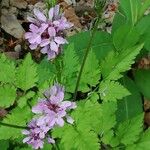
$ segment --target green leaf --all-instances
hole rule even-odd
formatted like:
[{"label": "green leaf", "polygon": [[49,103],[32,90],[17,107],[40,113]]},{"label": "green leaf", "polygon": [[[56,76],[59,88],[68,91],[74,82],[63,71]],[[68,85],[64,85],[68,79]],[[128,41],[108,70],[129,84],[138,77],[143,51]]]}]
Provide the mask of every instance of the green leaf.
[{"label": "green leaf", "polygon": [[146,98],[150,99],[150,94],[149,89],[150,91],[149,87],[150,89],[150,70],[148,70],[140,69],[136,71],[134,77],[135,77],[135,81],[140,91]]},{"label": "green leaf", "polygon": [[[62,132],[59,130],[56,132],[58,133],[58,131],[60,131],[59,133],[59,135],[61,139],[61,144],[63,144],[65,150],[77,149],[80,150],[89,150],[93,149],[95,150],[99,150],[98,138],[96,134],[92,131],[86,132],[88,131],[81,131],[81,130],[79,131],[74,127],[70,125],[65,125],[67,126],[63,127],[63,132]],[[55,133],[54,133],[56,137],[56,133],[54,130]]]},{"label": "green leaf", "polygon": [[138,16],[139,10],[141,3],[139,0],[120,0],[120,3],[121,7],[123,10],[127,18],[127,21],[131,24],[133,25],[136,24],[137,20],[138,22]]},{"label": "green leaf", "polygon": [[[4,118],[2,122],[5,123],[9,124],[22,126],[26,126],[26,124],[31,118],[31,110],[27,107],[26,107],[22,109],[18,108],[14,109],[11,113],[12,114],[7,115],[6,118]],[[4,126],[1,125],[0,128],[0,140],[12,139],[19,138],[23,136],[21,132],[22,129],[15,128]]]},{"label": "green leaf", "polygon": [[54,78],[56,70],[55,69],[53,64],[51,64],[53,63],[47,60],[48,59],[43,59],[37,67],[38,79],[38,84],[40,84],[40,85],[44,83],[46,81]]},{"label": "green leaf", "polygon": [[31,57],[31,56],[30,52],[23,61],[21,65],[19,67],[17,71],[17,86],[23,90],[25,91],[35,86],[37,81],[38,81],[37,74],[37,67],[33,61]]},{"label": "green leaf", "polygon": [[83,69],[83,70],[80,82],[79,89],[80,90],[83,92],[86,92],[90,90],[88,86],[88,85],[92,86],[96,86],[96,83],[97,85],[101,76],[100,71],[99,62],[96,58],[95,53],[94,55],[93,50],[91,50],[88,55],[87,58],[85,65]]},{"label": "green leaf", "polygon": [[6,107],[6,108],[12,105],[13,105],[14,102],[16,97],[16,90],[14,86],[9,85],[5,84],[7,85],[0,86],[0,106],[2,107]]},{"label": "green leaf", "polygon": [[[100,60],[104,58],[108,53],[110,51],[113,49],[112,39],[111,35],[105,32],[101,32],[97,31],[93,38],[94,39],[91,45],[91,49],[93,49],[93,51],[95,54],[97,59]],[[89,43],[91,34],[91,31],[85,31],[87,32],[82,32],[74,35],[70,37],[69,37],[68,41],[70,42],[68,43],[74,43],[75,49],[76,52],[79,57],[79,61],[81,62],[86,49],[87,49],[87,44]],[[65,52],[65,49],[64,50]]]},{"label": "green leaf", "polygon": [[0,54],[0,81],[4,83],[13,83],[15,79],[15,64],[7,58],[6,57],[3,53],[1,56]]},{"label": "green leaf", "polygon": [[0,140],[0,144],[1,150],[7,150],[9,147],[9,141],[7,140]]},{"label": "green leaf", "polygon": [[142,44],[135,46],[126,50],[120,52],[119,54],[112,52],[106,57],[104,61],[102,61],[101,66],[101,71],[104,79],[107,80],[117,80],[123,76],[124,75],[120,74],[130,69],[132,64],[134,63],[135,56],[136,57],[139,53],[142,48],[143,48],[143,44]]},{"label": "green leaf", "polygon": [[136,28],[129,25],[124,25],[122,26],[114,33],[113,40],[114,45],[116,49],[120,51],[121,50],[125,50],[132,47],[139,41],[140,35],[137,31],[137,29]]},{"label": "green leaf", "polygon": [[77,77],[77,75],[79,68],[79,61],[77,55],[75,51],[74,46],[73,44],[69,44],[67,48],[65,49],[64,53],[63,64],[64,66],[62,71],[63,81],[67,91],[69,92],[73,92],[75,89],[75,85]]},{"label": "green leaf", "polygon": [[19,98],[18,102],[18,106],[21,108],[22,108],[27,105],[27,101],[35,96],[35,92],[31,91],[30,91],[25,95],[23,95],[23,96]]},{"label": "green leaf", "polygon": [[113,129],[116,123],[116,118],[115,113],[117,109],[117,106],[115,102],[104,102],[102,105],[102,114],[101,123],[99,124],[100,126],[100,131],[99,133],[102,138],[101,139],[102,142],[106,144],[109,144],[111,139],[112,138],[114,133],[113,134]]},{"label": "green leaf", "polygon": [[122,98],[127,96],[130,95],[129,91],[125,88],[118,82],[110,81],[103,81],[105,82],[101,82],[99,90],[100,95],[102,100],[107,101],[117,101],[118,99],[122,99]]},{"label": "green leaf", "polygon": [[49,144],[45,143],[43,149],[41,150],[51,150],[52,149],[52,145],[48,143]]},{"label": "green leaf", "polygon": [[126,24],[126,18],[122,13],[122,11],[121,13],[119,9],[119,12],[116,12],[115,16],[112,23],[112,34],[114,34],[116,30],[119,30],[117,29],[124,25]]},{"label": "green leaf", "polygon": [[116,139],[115,138],[119,141],[118,144],[121,143],[119,144],[124,144],[126,146],[132,144],[137,141],[140,137],[139,134],[140,136],[140,134],[143,130],[143,113],[142,115],[136,116],[137,117],[130,119],[132,120],[128,120],[120,124],[119,125],[116,132],[115,131],[116,137],[110,142],[114,143],[112,142]]},{"label": "green leaf", "polygon": [[140,136],[140,140],[139,140],[134,144],[127,147],[126,150],[134,150],[132,149],[141,150],[149,150],[150,144],[150,129],[148,129],[141,135]]},{"label": "green leaf", "polygon": [[149,29],[150,25],[150,15],[146,15],[148,16],[145,16],[140,20],[136,26],[138,32],[139,32],[141,36],[140,41],[143,42],[144,42],[144,48],[146,48],[146,50],[150,51],[150,33]]},{"label": "green leaf", "polygon": [[138,19],[139,18],[140,19],[144,14],[146,11],[150,6],[150,1],[148,0],[144,0],[142,5],[141,6],[139,13]]},{"label": "green leaf", "polygon": [[93,102],[89,100],[85,101],[87,102],[80,102],[78,103],[78,107],[72,112],[72,116],[75,121],[76,127],[77,125],[78,130],[84,131],[84,130],[88,131],[93,130],[98,133],[99,133],[100,129],[101,117],[102,113],[101,112],[101,107],[99,103],[97,101]]},{"label": "green leaf", "polygon": [[118,101],[118,105],[116,114],[117,116],[116,115],[117,119],[117,123],[118,121],[119,123],[129,119],[131,119],[135,117],[143,112],[143,106],[141,96],[137,87],[135,83],[129,78],[125,76],[126,77],[122,78],[121,82],[125,88],[129,89],[128,90],[131,94],[128,96],[123,98],[122,100]]}]

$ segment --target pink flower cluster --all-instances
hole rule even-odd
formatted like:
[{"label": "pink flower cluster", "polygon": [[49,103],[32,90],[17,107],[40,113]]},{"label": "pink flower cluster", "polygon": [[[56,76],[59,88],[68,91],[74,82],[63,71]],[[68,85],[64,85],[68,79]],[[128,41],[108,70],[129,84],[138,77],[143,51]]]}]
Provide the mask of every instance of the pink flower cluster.
[{"label": "pink flower cluster", "polygon": [[35,17],[34,18],[30,17],[27,18],[29,22],[31,22],[29,29],[30,31],[25,33],[25,39],[27,39],[29,41],[30,45],[30,49],[33,50],[40,46],[41,49],[41,53],[49,55],[48,56],[48,60],[51,60],[55,58],[61,51],[61,46],[64,44],[68,43],[66,39],[65,40],[64,30],[71,28],[73,25],[72,23],[68,22],[66,18],[64,17],[64,13],[60,13],[60,9],[59,5],[56,5],[56,6],[50,9],[47,16],[43,13],[40,11],[36,9],[34,9],[34,13]]},{"label": "pink flower cluster", "polygon": [[53,144],[54,143],[55,143],[54,139],[49,136],[48,133],[48,132],[56,126],[60,126],[61,127],[63,126],[65,121],[64,120],[65,118],[68,123],[73,124],[74,120],[66,113],[70,110],[76,108],[76,103],[74,102],[67,101],[63,101],[64,99],[64,88],[61,86],[57,84],[56,84],[44,92],[44,94],[45,98],[41,99],[40,100],[37,105],[32,108],[32,112],[38,115],[38,117],[33,119],[29,124],[28,127],[30,129],[22,131],[24,132],[22,133],[28,136],[22,141],[25,143],[32,145],[32,146],[34,149],[43,148],[44,140],[46,137],[48,141],[48,142]]}]

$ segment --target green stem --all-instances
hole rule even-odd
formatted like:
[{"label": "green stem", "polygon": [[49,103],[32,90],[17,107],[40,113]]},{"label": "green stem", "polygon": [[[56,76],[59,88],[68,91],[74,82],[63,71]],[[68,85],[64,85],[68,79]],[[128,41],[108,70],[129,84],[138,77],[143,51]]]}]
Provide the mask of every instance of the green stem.
[{"label": "green stem", "polygon": [[0,125],[10,127],[20,129],[29,129],[27,127],[23,126],[14,125],[5,123],[0,122]]},{"label": "green stem", "polygon": [[77,96],[77,93],[78,89],[82,74],[86,61],[88,54],[91,48],[92,43],[94,38],[93,38],[96,32],[101,19],[101,15],[99,15],[97,20],[93,28],[89,43],[88,44],[87,48],[85,52],[83,60],[81,66],[77,79],[75,90],[74,94],[74,98],[73,101],[75,101]]}]

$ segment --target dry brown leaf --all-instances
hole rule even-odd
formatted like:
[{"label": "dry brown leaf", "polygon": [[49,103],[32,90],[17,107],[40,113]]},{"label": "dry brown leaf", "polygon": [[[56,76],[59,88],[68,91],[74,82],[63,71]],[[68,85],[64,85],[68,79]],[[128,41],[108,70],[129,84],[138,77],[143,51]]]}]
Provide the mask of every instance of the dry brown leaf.
[{"label": "dry brown leaf", "polygon": [[68,20],[72,23],[73,23],[75,27],[80,28],[82,28],[82,26],[79,20],[79,18],[75,13],[74,7],[73,9],[72,6],[67,4],[67,3],[62,1],[59,3],[60,5],[64,11],[65,12],[65,16],[67,19]]}]

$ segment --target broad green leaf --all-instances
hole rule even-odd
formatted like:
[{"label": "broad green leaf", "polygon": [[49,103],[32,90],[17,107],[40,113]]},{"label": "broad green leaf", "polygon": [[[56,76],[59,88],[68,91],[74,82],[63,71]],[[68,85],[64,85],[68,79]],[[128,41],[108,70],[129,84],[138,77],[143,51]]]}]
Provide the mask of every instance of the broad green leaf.
[{"label": "broad green leaf", "polygon": [[113,42],[116,49],[116,50],[120,51],[121,50],[125,50],[132,47],[139,41],[140,35],[137,31],[136,28],[129,25],[125,25],[121,26],[118,30],[117,29],[113,36]]},{"label": "broad green leaf", "polygon": [[138,23],[136,26],[138,32],[139,32],[141,36],[140,41],[143,42],[144,42],[144,46],[146,49],[146,50],[150,51],[150,29],[149,31],[150,25],[150,15],[146,15],[148,16],[143,17]]},{"label": "broad green leaf", "polygon": [[37,67],[33,61],[31,57],[31,56],[30,52],[23,61],[21,65],[19,65],[17,72],[17,79],[16,83],[18,87],[19,88],[20,88],[25,91],[35,86],[37,81],[38,81],[37,72]]},{"label": "broad green leaf", "polygon": [[127,96],[130,95],[130,92],[118,82],[112,81],[103,81],[105,82],[101,82],[99,89],[99,92],[102,100],[107,101],[117,101],[118,99],[122,99],[122,98]]},{"label": "broad green leaf", "polygon": [[115,113],[117,109],[117,106],[115,102],[104,102],[102,105],[102,114],[101,123],[99,124],[100,126],[100,130],[99,135],[102,137],[101,140],[103,143],[108,144],[110,143],[110,141],[114,134],[113,131],[113,129],[116,123],[116,118]]},{"label": "broad green leaf", "polygon": [[43,149],[41,150],[51,150],[52,148],[52,144],[48,143],[45,143]]},{"label": "broad green leaf", "polygon": [[89,150],[93,149],[95,150],[99,150],[99,146],[98,139],[97,135],[92,131],[86,132],[88,131],[78,131],[78,129],[76,129],[76,127],[70,125],[66,125],[66,126],[62,128],[64,129],[59,129],[56,133],[56,130],[54,134],[57,138],[57,134],[59,134],[59,136],[61,139],[61,143],[64,147],[64,150],[78,149],[79,150]]},{"label": "broad green leaf", "polygon": [[118,101],[118,105],[116,114],[117,116],[117,122],[119,123],[129,119],[131,119],[135,117],[143,112],[143,106],[141,96],[137,87],[133,81],[129,78],[127,77],[125,77],[121,79],[121,82],[124,87],[128,89],[128,90],[131,94],[128,96],[123,98],[122,100]]},{"label": "broad green leaf", "polygon": [[1,150],[7,150],[9,147],[9,141],[7,140],[0,140],[0,146]]},{"label": "broad green leaf", "polygon": [[119,125],[116,132],[115,131],[116,137],[114,137],[111,142],[113,143],[115,139],[116,138],[118,141],[118,145],[120,144],[124,144],[126,146],[132,144],[137,141],[140,137],[139,135],[140,135],[143,130],[143,114],[138,116],[137,116],[131,119],[132,120],[127,120],[124,122],[120,124]]},{"label": "broad green leaf", "polygon": [[6,107],[6,108],[12,105],[13,105],[14,101],[15,103],[16,95],[16,91],[15,87],[7,84],[6,85],[0,86],[0,107]]},{"label": "broad green leaf", "polygon": [[[93,38],[94,39],[92,43],[91,48],[95,54],[97,59],[100,60],[104,58],[108,53],[110,51],[113,49],[112,39],[111,35],[105,32],[100,32],[98,30]],[[85,31],[87,32],[82,32],[74,35],[68,39],[69,43],[74,43],[75,49],[77,53],[77,54],[79,57],[80,62],[82,61],[83,55],[84,54],[86,49],[87,49],[87,46],[90,40],[91,32],[92,31]],[[65,49],[64,50],[65,52]]]},{"label": "broad green leaf", "polygon": [[134,77],[135,77],[135,81],[140,91],[146,98],[150,99],[150,70],[149,70],[140,69],[136,71]]},{"label": "broad green leaf", "polygon": [[46,59],[43,59],[40,63],[40,65],[39,63],[37,67],[38,79],[38,84],[40,84],[40,85],[44,83],[46,81],[54,78],[56,71],[54,67],[54,64]]},{"label": "broad green leaf", "polygon": [[21,108],[25,107],[27,105],[27,101],[35,96],[35,92],[31,91],[30,91],[25,95],[23,95],[23,96],[19,98],[18,102],[18,106]]},{"label": "broad green leaf", "polygon": [[104,79],[107,80],[117,80],[123,76],[122,73],[130,69],[131,67],[131,66],[134,62],[135,57],[139,54],[140,50],[143,48],[143,44],[141,44],[136,46],[135,46],[131,48],[125,50],[117,54],[118,53],[113,52],[109,53],[109,54],[101,64],[101,71]]},{"label": "broad green leaf", "polygon": [[139,19],[143,16],[146,11],[150,6],[150,0],[144,0],[142,3],[141,7],[140,8],[139,16],[138,17]]},{"label": "broad green leaf", "polygon": [[[22,109],[18,108],[15,108],[17,109],[12,110],[11,114],[7,115],[6,118],[4,118],[2,122],[5,123],[9,124],[22,126],[26,126],[26,124],[31,118],[31,114],[32,114],[30,109],[27,107],[26,107]],[[22,129],[14,128],[0,125],[0,140],[12,139],[19,138],[23,136],[21,132]]]},{"label": "broad green leaf", "polygon": [[121,11],[120,13],[120,9],[119,12],[116,12],[115,16],[112,23],[112,34],[115,34],[113,33],[121,27],[121,26],[126,24],[126,16],[125,18],[124,13],[123,15]]},{"label": "broad green leaf", "polygon": [[69,92],[73,92],[75,89],[75,85],[76,81],[79,68],[79,58],[78,58],[73,44],[69,44],[67,48],[66,48],[64,52],[63,65],[62,75],[63,77],[63,81],[67,91]]},{"label": "broad green leaf", "polygon": [[140,135],[140,139],[134,144],[133,145],[129,145],[126,149],[127,150],[134,150],[132,149],[141,150],[149,150],[150,144],[150,129],[147,129],[145,132]]},{"label": "broad green leaf", "polygon": [[99,62],[96,58],[95,53],[94,55],[92,48],[87,57],[87,59],[85,65],[83,69],[83,70],[80,82],[79,89],[80,90],[83,92],[86,92],[90,90],[88,85],[92,86],[96,86],[96,83],[97,85],[101,76],[100,71]]},{"label": "broad green leaf", "polygon": [[88,131],[92,130],[95,131],[99,133],[100,129],[101,117],[102,113],[101,112],[102,110],[100,105],[97,101],[93,102],[89,100],[85,101],[87,102],[80,102],[79,101],[78,106],[72,113],[72,117],[75,121],[76,127],[77,125],[78,130],[85,131],[83,130]]},{"label": "broad green leaf", "polygon": [[15,80],[15,64],[7,58],[6,57],[3,53],[1,56],[0,54],[0,81],[4,83],[13,83]]},{"label": "broad green leaf", "polygon": [[133,25],[136,24],[137,20],[138,22],[138,15],[141,3],[139,0],[120,0],[120,3],[121,7],[123,10],[127,18],[127,21],[131,24]]}]

